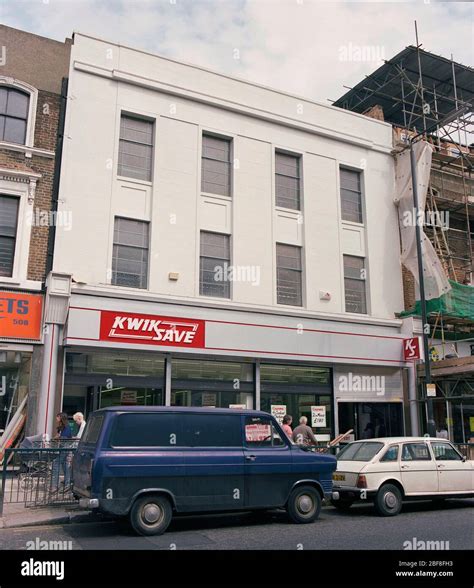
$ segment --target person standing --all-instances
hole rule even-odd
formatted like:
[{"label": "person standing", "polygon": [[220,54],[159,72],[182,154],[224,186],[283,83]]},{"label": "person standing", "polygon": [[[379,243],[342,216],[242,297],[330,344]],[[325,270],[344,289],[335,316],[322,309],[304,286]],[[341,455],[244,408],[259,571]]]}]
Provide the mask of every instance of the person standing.
[{"label": "person standing", "polygon": [[299,425],[293,430],[292,438],[295,443],[306,445],[316,445],[318,444],[317,440],[314,435],[312,430],[307,424],[307,417],[301,416],[299,420]]},{"label": "person standing", "polygon": [[290,440],[292,440],[292,436],[293,432],[291,428],[292,420],[292,416],[290,415],[286,415],[283,417],[282,424],[282,428]]},{"label": "person standing", "polygon": [[77,431],[74,436],[75,438],[80,439],[83,433],[86,424],[83,413],[79,412],[78,412],[73,415],[73,419],[78,427]]},{"label": "person standing", "polygon": [[66,489],[70,486],[71,478],[71,465],[70,452],[66,452],[64,449],[66,445],[61,441],[72,440],[72,431],[68,421],[67,414],[63,412],[56,414],[56,421],[57,425],[55,438],[58,442],[59,456],[53,461],[51,491],[56,493],[59,483],[60,470],[62,470],[64,474],[64,488]]}]

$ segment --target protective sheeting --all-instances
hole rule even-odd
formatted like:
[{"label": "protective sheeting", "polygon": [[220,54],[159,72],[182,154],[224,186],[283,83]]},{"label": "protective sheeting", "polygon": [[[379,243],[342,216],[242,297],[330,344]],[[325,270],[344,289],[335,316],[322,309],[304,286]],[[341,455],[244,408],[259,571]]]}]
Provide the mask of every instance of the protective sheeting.
[{"label": "protective sheeting", "polygon": [[[433,313],[439,313],[446,317],[469,320],[474,322],[474,287],[467,285],[460,284],[451,280],[450,279],[451,291],[438,298],[430,300],[427,304],[427,310],[428,314]],[[415,316],[421,316],[421,302],[417,300],[413,309],[401,313],[400,317]]]},{"label": "protective sheeting", "polygon": [[417,177],[419,208],[420,213],[417,217],[413,202],[412,176],[411,172],[410,151],[407,149],[397,156],[396,162],[395,203],[398,207],[401,242],[401,263],[414,275],[417,291],[417,298],[419,298],[419,290],[418,267],[416,243],[416,223],[420,224],[421,232],[421,243],[425,289],[425,296],[427,300],[437,298],[448,292],[451,288],[446,274],[433,246],[423,231],[425,206],[430,176],[432,152],[432,146],[424,141],[418,141],[413,147],[415,154]]}]

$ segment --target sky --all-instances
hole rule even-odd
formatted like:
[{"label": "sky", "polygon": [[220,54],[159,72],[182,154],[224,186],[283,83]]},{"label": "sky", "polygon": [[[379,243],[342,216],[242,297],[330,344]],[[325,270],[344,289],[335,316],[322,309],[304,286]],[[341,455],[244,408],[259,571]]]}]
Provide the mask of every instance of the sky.
[{"label": "sky", "polygon": [[418,27],[419,41],[424,49],[472,66],[474,62],[474,2],[440,2],[435,0],[347,2],[311,0],[0,0],[0,23],[61,41],[76,31],[194,64],[321,102],[333,101],[346,92],[345,86],[354,85],[409,44],[415,44],[415,19]]}]

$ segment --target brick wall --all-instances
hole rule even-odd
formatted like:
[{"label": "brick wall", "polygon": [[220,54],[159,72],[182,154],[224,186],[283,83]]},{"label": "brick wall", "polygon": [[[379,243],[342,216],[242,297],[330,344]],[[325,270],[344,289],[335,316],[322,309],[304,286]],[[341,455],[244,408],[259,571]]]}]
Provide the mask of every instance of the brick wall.
[{"label": "brick wall", "polygon": [[[34,219],[41,218],[38,213],[51,211],[55,158],[40,156],[34,154],[30,157],[26,157],[24,153],[2,149],[0,149],[0,167],[11,169],[26,170],[38,173],[42,176],[37,182],[34,206]],[[35,127],[35,134],[34,147],[54,151],[56,146],[56,142],[59,119],[60,103],[60,96],[49,92],[39,91]],[[48,239],[50,227],[37,224],[32,227],[29,252],[29,259],[27,275],[28,279],[38,281],[45,281]]]}]

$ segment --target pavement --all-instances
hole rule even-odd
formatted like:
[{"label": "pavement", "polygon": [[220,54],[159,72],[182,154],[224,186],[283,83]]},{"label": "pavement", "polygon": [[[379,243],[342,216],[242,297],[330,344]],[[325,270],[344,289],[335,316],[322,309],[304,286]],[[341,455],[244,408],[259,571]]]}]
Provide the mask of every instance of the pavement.
[{"label": "pavement", "polygon": [[52,507],[33,507],[25,508],[24,503],[13,503],[4,505],[3,515],[0,519],[0,529],[48,525],[62,525],[72,523],[91,522],[100,520],[97,514],[89,511],[80,510],[76,505],[72,505]]}]

